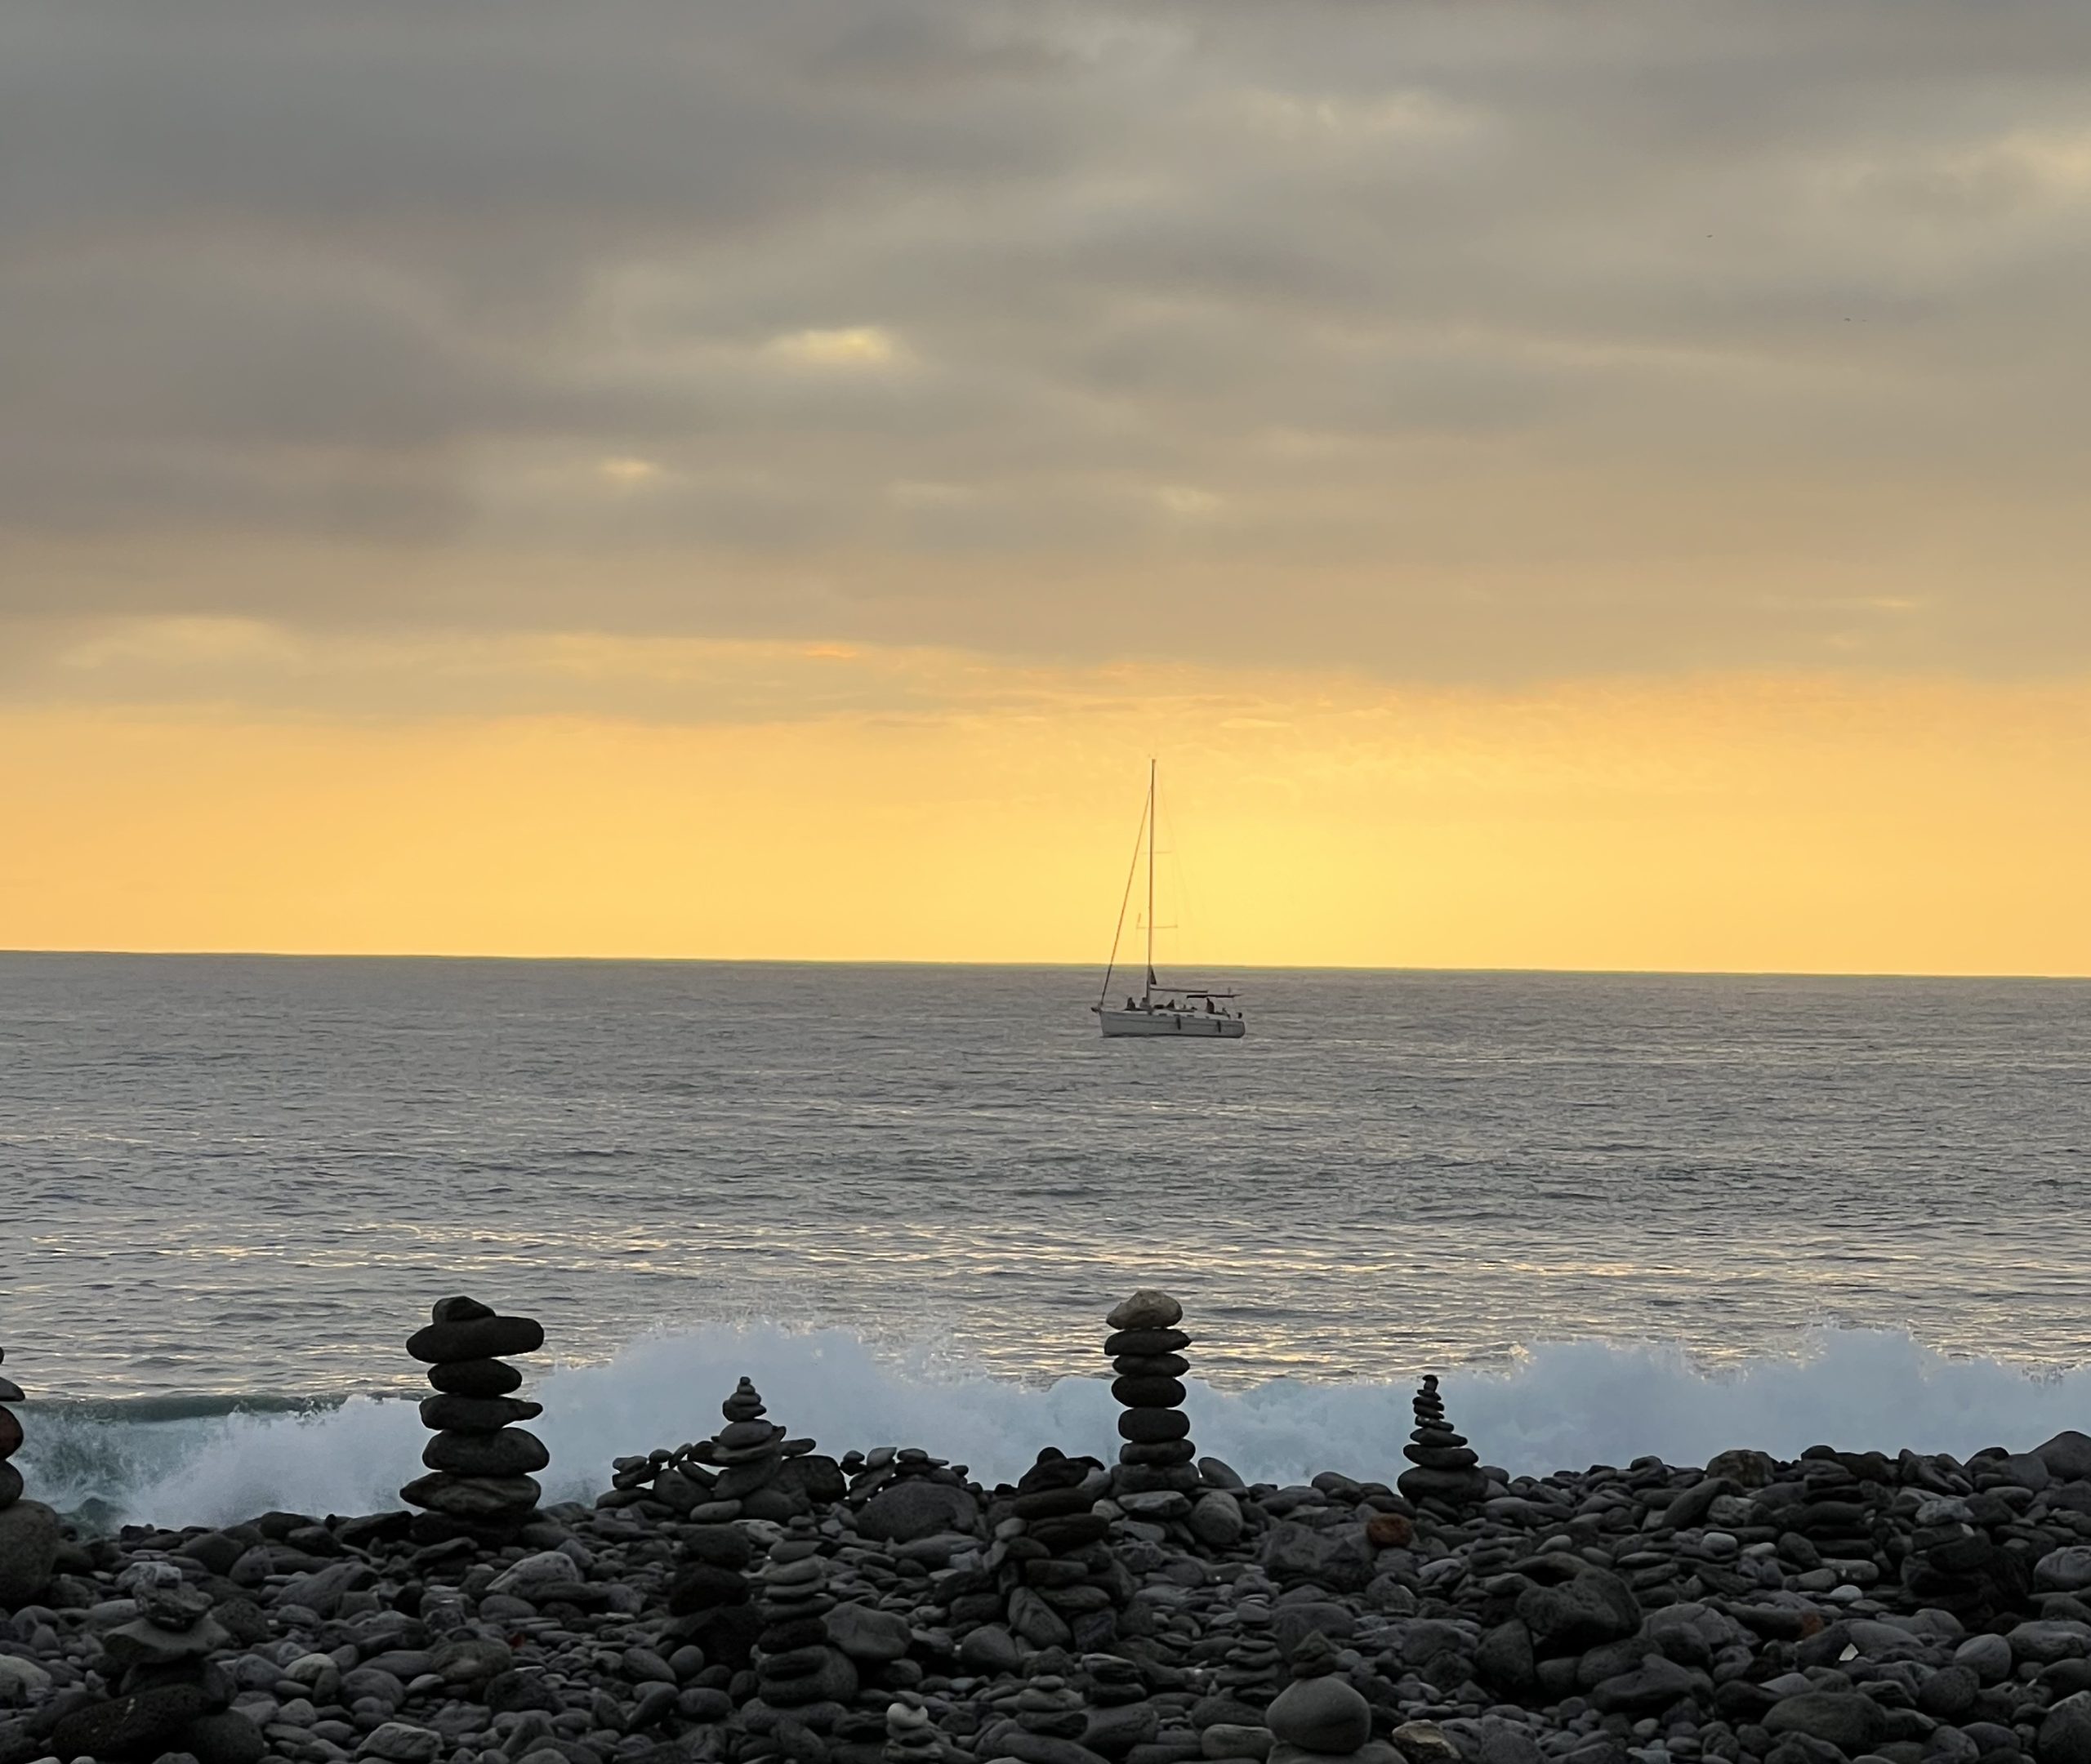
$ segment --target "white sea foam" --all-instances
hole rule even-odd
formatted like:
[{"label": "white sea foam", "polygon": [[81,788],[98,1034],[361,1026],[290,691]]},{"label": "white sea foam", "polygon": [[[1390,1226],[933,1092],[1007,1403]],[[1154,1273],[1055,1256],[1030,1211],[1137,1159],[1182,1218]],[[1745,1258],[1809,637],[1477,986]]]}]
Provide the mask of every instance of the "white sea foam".
[{"label": "white sea foam", "polygon": [[[2091,1369],[2040,1377],[1991,1360],[1951,1360],[1895,1333],[1823,1330],[1801,1338],[1791,1355],[1709,1373],[1671,1348],[1593,1343],[1536,1345],[1505,1369],[1448,1369],[1443,1390],[1453,1417],[1489,1463],[1533,1474],[1653,1454],[1681,1464],[1741,1445],[1792,1457],[1808,1445],[1967,1453],[1991,1444],[2029,1447],[2065,1428],[2091,1425]],[[700,1437],[716,1429],[719,1402],[743,1373],[756,1379],[775,1419],[834,1454],[887,1443],[921,1444],[991,1481],[1014,1478],[1046,1444],[1103,1455],[1115,1451],[1114,1405],[1102,1379],[1081,1377],[1034,1388],[870,1345],[850,1333],[719,1327],[639,1339],[607,1364],[555,1369],[536,1388],[547,1412],[534,1426],[553,1452],[546,1498],[587,1499],[606,1485],[611,1458]],[[423,1432],[410,1401],[359,1398],[306,1414],[249,1413],[163,1422],[43,1405],[33,1415],[23,1466],[37,1492],[69,1508],[93,1500],[103,1513],[167,1524],[226,1522],[272,1508],[349,1513],[395,1506],[398,1486],[416,1473]],[[1392,1481],[1409,1422],[1410,1382],[1324,1383],[1284,1379],[1222,1392],[1193,1381],[1188,1403],[1200,1450],[1224,1458],[1251,1481],[1297,1481],[1325,1468]]]}]

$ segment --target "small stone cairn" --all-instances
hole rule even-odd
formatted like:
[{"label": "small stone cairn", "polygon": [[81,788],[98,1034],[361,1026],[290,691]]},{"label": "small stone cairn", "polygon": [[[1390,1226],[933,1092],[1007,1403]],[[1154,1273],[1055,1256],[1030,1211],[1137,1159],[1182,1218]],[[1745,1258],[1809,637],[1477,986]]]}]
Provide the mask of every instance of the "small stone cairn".
[{"label": "small stone cairn", "polygon": [[60,1540],[60,1526],[55,1511],[40,1502],[24,1499],[25,1484],[12,1459],[25,1441],[20,1419],[5,1405],[25,1401],[24,1392],[10,1379],[0,1374],[0,1613],[37,1601],[52,1577]]},{"label": "small stone cairn", "polygon": [[758,1578],[756,1610],[762,1626],[757,1636],[754,1659],[758,1701],[742,1710],[752,1731],[778,1731],[787,1719],[816,1734],[831,1731],[858,1692],[858,1677],[854,1662],[831,1645],[826,1619],[836,1603],[827,1590],[828,1563],[822,1553],[823,1543],[809,1517],[796,1521],[790,1534],[773,1545]]},{"label": "small stone cairn", "polygon": [[1365,1697],[1336,1671],[1335,1648],[1320,1631],[1312,1631],[1295,1647],[1291,1665],[1292,1681],[1270,1704],[1264,1717],[1273,1741],[1268,1764],[1335,1764],[1340,1759],[1353,1764],[1398,1764],[1401,1756],[1392,1746],[1372,1741],[1372,1708]]},{"label": "small stone cairn", "polygon": [[210,1657],[233,1646],[233,1637],[211,1614],[214,1601],[207,1592],[186,1582],[181,1567],[167,1561],[136,1561],[117,1579],[116,1591],[136,1601],[139,1614],[103,1635],[103,1673],[116,1694],[109,1699],[85,1705],[60,1720],[51,1741],[60,1757],[188,1753],[203,1759],[260,1758],[266,1747],[263,1735],[247,1716],[230,1708],[234,1690],[231,1679]]},{"label": "small stone cairn", "polygon": [[[978,1531],[980,1512],[977,1492],[967,1480],[967,1467],[934,1457],[921,1448],[885,1446],[847,1454],[841,1462],[839,1473],[847,1479],[846,1504],[854,1510],[859,1537],[875,1542],[906,1544],[941,1534],[971,1535]],[[990,1600],[999,1616],[999,1602]]]},{"label": "small stone cairn", "polygon": [[1244,1720],[1264,1707],[1274,1695],[1285,1664],[1275,1637],[1273,1613],[1266,1597],[1242,1598],[1234,1607],[1235,1636],[1215,1677],[1219,1688],[1242,1708]]},{"label": "small stone cairn", "polygon": [[[765,1420],[766,1407],[751,1379],[744,1376],[720,1407],[726,1425],[711,1439],[693,1446],[689,1461],[718,1470],[709,1492],[712,1503],[738,1503],[735,1517],[786,1522],[810,1511],[810,1502],[800,1478],[784,1475],[791,1461],[814,1453],[814,1440],[787,1438],[786,1428]],[[716,1520],[729,1516],[715,1511],[704,1516]]]},{"label": "small stone cairn", "polygon": [[907,1694],[890,1703],[885,1714],[886,1739],[882,1752],[883,1764],[943,1764],[947,1754],[938,1731],[922,1698]]},{"label": "small stone cairn", "polygon": [[538,1437],[515,1424],[542,1414],[540,1404],[512,1396],[523,1375],[502,1356],[534,1352],[544,1345],[543,1327],[534,1319],[502,1315],[469,1297],[439,1300],[432,1309],[432,1322],[408,1339],[408,1353],[430,1366],[426,1375],[437,1392],[421,1402],[421,1419],[435,1434],[422,1454],[430,1472],[401,1488],[401,1499],[427,1511],[414,1521],[417,1540],[428,1542],[470,1534],[497,1539],[510,1537],[533,1517],[542,1490],[531,1473],[549,1464],[550,1454]]},{"label": "small stone cairn", "polygon": [[1487,1483],[1479,1468],[1479,1460],[1463,1436],[1449,1428],[1435,1374],[1424,1376],[1412,1404],[1416,1425],[1403,1452],[1414,1466],[1396,1479],[1400,1494],[1414,1503],[1453,1509],[1477,1503],[1485,1496]]},{"label": "small stone cairn", "polygon": [[[1012,1633],[1034,1648],[1075,1646],[1088,1651],[1107,1647],[1117,1638],[1113,1608],[1123,1601],[1116,1561],[1106,1544],[1112,1521],[1094,1508],[1108,1490],[1108,1471],[1097,1459],[1071,1458],[1049,1446],[1018,1482],[1013,1499],[991,1506],[988,1517],[996,1530],[1001,1558],[997,1575],[1007,1599],[1008,1622]],[[1002,1535],[1005,1519],[1021,1522],[1009,1535]]]},{"label": "small stone cairn", "polygon": [[1164,1291],[1141,1288],[1109,1313],[1107,1321],[1112,1332],[1103,1345],[1117,1374],[1112,1393],[1125,1409],[1117,1423],[1121,1441],[1119,1468],[1112,1480],[1114,1491],[1129,1495],[1170,1491],[1188,1495],[1201,1486],[1188,1419],[1181,1410],[1187,1392],[1180,1379],[1189,1366],[1179,1352],[1192,1339],[1176,1327],[1183,1315],[1181,1304]]},{"label": "small stone cairn", "polygon": [[845,1486],[843,1473],[831,1458],[816,1454],[814,1439],[787,1439],[785,1428],[765,1419],[766,1407],[750,1379],[743,1377],[720,1408],[726,1424],[711,1438],[642,1456],[619,1458],[613,1465],[613,1486],[621,1505],[649,1499],[674,1514],[702,1523],[726,1523],[739,1518],[785,1523],[810,1512],[814,1501],[830,1502],[842,1498]]}]

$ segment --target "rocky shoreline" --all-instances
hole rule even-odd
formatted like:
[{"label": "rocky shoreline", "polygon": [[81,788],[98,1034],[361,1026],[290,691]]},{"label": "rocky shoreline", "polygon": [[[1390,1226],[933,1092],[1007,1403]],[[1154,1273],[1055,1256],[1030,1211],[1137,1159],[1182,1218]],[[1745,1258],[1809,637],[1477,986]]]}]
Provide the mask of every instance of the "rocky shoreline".
[{"label": "rocky shoreline", "polygon": [[426,1471],[401,1491],[419,1509],[346,1517],[270,1512],[243,1525],[81,1538],[25,1493],[11,1467],[21,1428],[0,1406],[0,1764],[100,1757],[220,1764],[644,1764],[778,1758],[800,1764],[1520,1764],[1737,1760],[1782,1764],[2091,1764],[2091,1437],[2070,1432],[2031,1450],[1951,1457],[1812,1449],[1792,1463],[1740,1448],[1696,1468],[1650,1459],[1532,1479],[1482,1464],[1425,1381],[1406,1471],[1392,1484],[1327,1472],[1304,1486],[1251,1486],[1190,1444],[1180,1307],[1143,1291],[1108,1319],[1124,1446],[1116,1464],[1046,1449],[1015,1485],[989,1487],[916,1447],[828,1455],[771,1420],[747,1381],[725,1397],[716,1437],[624,1459],[595,1504],[538,1505],[542,1450],[503,1355],[532,1352],[542,1331],[467,1299],[445,1299],[411,1349],[430,1368]]}]

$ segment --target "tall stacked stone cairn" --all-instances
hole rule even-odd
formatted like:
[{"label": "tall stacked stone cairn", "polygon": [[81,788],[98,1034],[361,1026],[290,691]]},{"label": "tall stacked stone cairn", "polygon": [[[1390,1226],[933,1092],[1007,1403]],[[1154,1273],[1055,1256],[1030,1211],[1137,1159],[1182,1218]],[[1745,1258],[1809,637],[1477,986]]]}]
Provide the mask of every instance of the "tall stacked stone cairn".
[{"label": "tall stacked stone cairn", "polygon": [[[41,1597],[53,1574],[60,1541],[60,1524],[54,1510],[39,1502],[25,1499],[25,1481],[12,1460],[24,1442],[24,1431],[18,1416],[5,1405],[25,1401],[24,1392],[11,1380],[0,1374],[0,1611],[10,1612]],[[4,1349],[0,1349],[0,1362],[4,1362]]]},{"label": "tall stacked stone cairn", "polygon": [[1413,1466],[1396,1480],[1400,1494],[1412,1503],[1453,1512],[1478,1503],[1486,1495],[1488,1481],[1479,1468],[1479,1459],[1464,1437],[1449,1428],[1435,1374],[1424,1376],[1412,1404],[1416,1423],[1411,1441],[1402,1450]]},{"label": "tall stacked stone cairn", "polygon": [[1187,1392],[1180,1379],[1189,1366],[1180,1353],[1192,1339],[1176,1327],[1183,1315],[1181,1304],[1164,1291],[1141,1288],[1109,1313],[1104,1352],[1113,1358],[1112,1396],[1124,1406],[1117,1424],[1122,1444],[1112,1486],[1115,1494],[1189,1493],[1201,1486],[1188,1417],[1181,1410]]},{"label": "tall stacked stone cairn", "polygon": [[797,1758],[811,1751],[802,1735],[827,1734],[845,1717],[859,1686],[855,1664],[831,1643],[827,1618],[837,1602],[827,1590],[829,1565],[823,1554],[823,1540],[809,1517],[796,1521],[788,1535],[773,1544],[757,1579],[756,1611],[761,1623],[753,1655],[757,1695],[741,1712],[752,1735],[776,1742],[773,1746],[751,1748],[743,1757],[763,1756],[780,1751]]},{"label": "tall stacked stone cairn", "polygon": [[990,1556],[1005,1600],[1010,1634],[1031,1648],[1104,1649],[1117,1639],[1114,1609],[1125,1601],[1128,1578],[1106,1543],[1112,1521],[1095,1508],[1108,1493],[1110,1472],[1098,1459],[1068,1456],[1048,1446],[1019,1481],[1011,1495],[991,1503],[986,1517],[996,1540]]},{"label": "tall stacked stone cairn", "polygon": [[538,1437],[515,1424],[541,1414],[542,1405],[514,1396],[523,1375],[502,1356],[536,1352],[545,1342],[542,1325],[533,1319],[502,1315],[468,1296],[441,1299],[433,1307],[431,1323],[408,1340],[407,1352],[429,1366],[427,1376],[436,1392],[421,1402],[421,1419],[435,1434],[421,1455],[430,1472],[400,1489],[402,1500],[426,1511],[414,1521],[415,1540],[426,1544],[474,1534],[493,1541],[510,1538],[535,1516],[542,1490],[531,1472],[547,1467],[551,1454]]}]

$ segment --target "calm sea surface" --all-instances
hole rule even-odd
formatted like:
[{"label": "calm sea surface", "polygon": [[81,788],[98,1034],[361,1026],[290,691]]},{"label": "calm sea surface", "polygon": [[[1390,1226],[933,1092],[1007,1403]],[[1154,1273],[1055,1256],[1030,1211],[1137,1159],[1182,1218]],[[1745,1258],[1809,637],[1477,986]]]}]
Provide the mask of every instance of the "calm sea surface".
[{"label": "calm sea surface", "polygon": [[1134,1282],[1166,1284],[1195,1313],[1201,1374],[1219,1379],[1389,1377],[1570,1339],[1674,1343],[1711,1360],[1780,1353],[1820,1321],[1904,1330],[1929,1347],[2061,1368],[2091,1360],[2091,984],[1264,971],[1242,976],[1251,1033],[1243,1044],[1101,1041],[1086,1011],[1094,977],[1066,969],[0,956],[0,1333],[11,1373],[45,1396],[316,1395],[400,1388],[414,1377],[398,1345],[435,1297],[459,1289],[545,1320],[558,1353],[599,1360],[646,1330],[750,1318],[836,1325],[1017,1376],[1093,1370],[1099,1312]]}]

